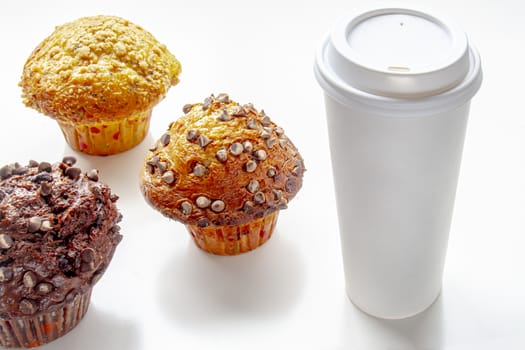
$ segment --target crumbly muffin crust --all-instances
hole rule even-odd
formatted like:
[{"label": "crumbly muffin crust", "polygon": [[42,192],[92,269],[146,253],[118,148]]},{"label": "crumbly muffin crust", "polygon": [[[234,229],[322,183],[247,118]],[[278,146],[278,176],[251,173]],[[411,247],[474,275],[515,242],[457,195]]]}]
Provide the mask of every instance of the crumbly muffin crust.
[{"label": "crumbly muffin crust", "polygon": [[283,129],[275,124],[263,110],[259,111],[251,104],[240,105],[225,94],[205,98],[204,103],[188,104],[183,107],[184,115],[170,125],[168,130],[150,150],[146,157],[141,176],[141,188],[148,202],[166,216],[188,224],[202,227],[243,224],[286,207],[302,186],[302,179],[305,169],[303,160],[297,149],[284,133]]},{"label": "crumbly muffin crust", "polygon": [[163,98],[170,86],[177,84],[180,71],[180,64],[164,45],[158,42],[149,32],[125,19],[113,16],[94,16],[82,18],[56,27],[55,31],[38,45],[32,53],[25,64],[20,85],[23,91],[22,96],[25,104],[53,118],[73,121],[96,122],[121,119],[150,109]]},{"label": "crumbly muffin crust", "polygon": [[28,316],[59,308],[79,294],[85,293],[95,284],[105,271],[121,238],[117,223],[121,218],[115,203],[118,198],[107,186],[98,181],[98,171],[92,169],[86,173],[73,166],[75,161],[74,157],[65,157],[62,162],[54,164],[31,161],[26,167],[17,163],[0,168],[0,318]]}]

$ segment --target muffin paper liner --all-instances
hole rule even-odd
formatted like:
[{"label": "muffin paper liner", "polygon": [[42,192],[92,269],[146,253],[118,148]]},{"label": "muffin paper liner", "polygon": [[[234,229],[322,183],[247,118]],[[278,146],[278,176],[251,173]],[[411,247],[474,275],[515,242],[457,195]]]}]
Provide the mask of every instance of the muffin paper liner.
[{"label": "muffin paper liner", "polygon": [[262,245],[271,237],[277,221],[279,212],[276,211],[268,215],[245,224],[229,226],[210,226],[202,228],[195,225],[186,225],[197,246],[209,253],[220,255],[235,255],[250,251]]},{"label": "muffin paper liner", "polygon": [[81,320],[87,311],[89,306],[92,288],[91,288],[83,294],[78,294],[71,302],[65,302],[61,308],[46,312],[40,312],[33,316],[24,316],[4,319],[0,319],[0,346],[9,348],[18,347],[32,348],[43,345],[52,341],[64,335],[75,327]]},{"label": "muffin paper liner", "polygon": [[145,137],[149,128],[151,113],[151,109],[146,112],[116,121],[111,121],[96,123],[87,123],[75,122],[64,120],[56,120],[59,125],[68,144],[75,150],[92,155],[110,155],[123,152],[132,148],[141,142]]}]

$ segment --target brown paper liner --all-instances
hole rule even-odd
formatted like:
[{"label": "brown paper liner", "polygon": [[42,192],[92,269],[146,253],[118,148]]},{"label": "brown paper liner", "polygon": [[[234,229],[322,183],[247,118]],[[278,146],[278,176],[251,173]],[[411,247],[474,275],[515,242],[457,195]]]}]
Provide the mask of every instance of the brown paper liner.
[{"label": "brown paper liner", "polygon": [[90,302],[91,292],[91,288],[83,294],[79,294],[70,302],[64,302],[63,307],[47,312],[41,312],[33,316],[24,316],[4,319],[0,319],[0,346],[9,348],[18,347],[30,348],[40,346],[50,342],[64,335],[74,328],[81,320],[87,311]]},{"label": "brown paper liner", "polygon": [[75,150],[92,155],[99,155],[99,156],[116,154],[131,149],[142,141],[148,132],[151,114],[151,109],[145,112],[121,120],[96,123],[88,123],[74,122],[63,120],[57,120],[58,123],[68,144]]},{"label": "brown paper liner", "polygon": [[210,226],[202,228],[195,225],[186,225],[197,246],[209,253],[220,255],[235,255],[250,251],[262,245],[271,237],[278,218],[278,210],[268,215],[245,224],[229,226]]}]

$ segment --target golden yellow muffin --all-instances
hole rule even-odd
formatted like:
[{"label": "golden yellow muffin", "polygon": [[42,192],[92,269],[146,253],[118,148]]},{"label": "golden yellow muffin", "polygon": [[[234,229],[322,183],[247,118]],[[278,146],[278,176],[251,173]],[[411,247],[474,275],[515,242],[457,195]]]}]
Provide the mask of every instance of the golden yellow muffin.
[{"label": "golden yellow muffin", "polygon": [[304,162],[296,147],[285,135],[283,129],[275,124],[263,111],[256,110],[252,104],[239,105],[224,94],[205,98],[203,103],[188,104],[183,107],[184,115],[170,125],[169,129],[150,150],[146,157],[141,175],[141,189],[147,201],[164,215],[184,223],[199,247],[211,253],[223,255],[233,255],[252,250],[266,242],[272,234],[279,211],[285,208],[301,187],[304,170]]},{"label": "golden yellow muffin", "polygon": [[174,56],[146,30],[122,18],[111,16],[94,16],[81,18],[75,21],[56,27],[55,31],[36,47],[25,64],[20,85],[23,91],[22,97],[25,104],[52,118],[56,119],[71,147],[79,151],[95,155],[107,155],[122,152],[131,148],[142,141],[147,133],[152,108],[164,97],[171,86],[178,83],[178,75],[181,69],[180,64]]}]

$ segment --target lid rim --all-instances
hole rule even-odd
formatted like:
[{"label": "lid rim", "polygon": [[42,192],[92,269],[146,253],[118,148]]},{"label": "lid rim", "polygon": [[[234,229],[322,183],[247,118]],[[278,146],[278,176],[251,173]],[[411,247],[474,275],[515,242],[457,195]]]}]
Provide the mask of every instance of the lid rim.
[{"label": "lid rim", "polygon": [[341,103],[346,104],[358,109],[381,115],[395,117],[411,117],[418,116],[423,117],[454,109],[469,101],[477,92],[481,86],[483,78],[480,56],[474,46],[469,45],[469,61],[471,62],[469,71],[462,81],[452,88],[432,96],[406,98],[400,97],[388,97],[367,92],[348,85],[341,85],[332,72],[322,63],[324,54],[329,41],[327,34],[316,54],[314,66],[314,75],[326,94]]},{"label": "lid rim", "polygon": [[[397,97],[431,95],[440,92],[461,81],[468,72],[469,49],[468,40],[465,33],[452,22],[441,19],[416,9],[409,8],[391,7],[393,8],[374,8],[349,14],[338,21],[328,36],[329,45],[326,60],[331,66],[336,67],[342,80],[358,89],[381,95]],[[399,61],[400,67],[406,71],[395,71],[396,65],[396,58],[390,63],[391,58],[383,59],[375,50],[370,48],[377,44],[382,45],[380,41],[376,43],[377,30],[387,34],[393,27],[395,29],[394,40],[407,37],[410,39],[400,39],[400,47],[416,47],[415,52],[408,51],[404,55],[405,59],[426,52],[425,50],[417,49],[426,39],[420,35],[421,27],[425,31],[429,30],[445,37],[446,45],[436,60],[432,54],[424,56],[415,62],[410,63],[410,58],[405,66]],[[402,30],[398,32],[396,26],[392,27],[393,22],[397,23],[399,15],[406,16],[405,20],[415,24],[409,32]],[[361,40],[360,48],[353,46],[351,36],[355,32],[367,33]],[[364,29],[356,29],[364,25]],[[375,57],[381,57],[378,61]]]}]

